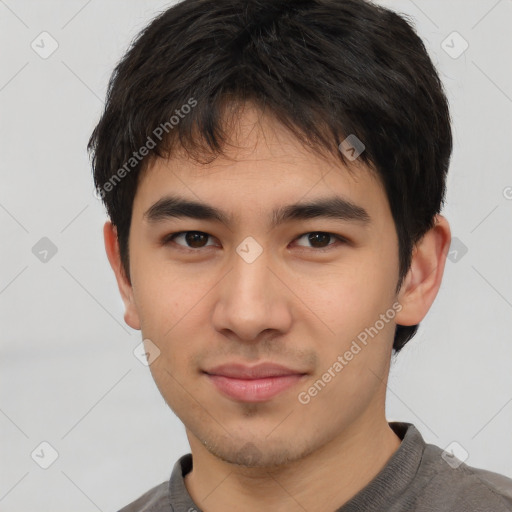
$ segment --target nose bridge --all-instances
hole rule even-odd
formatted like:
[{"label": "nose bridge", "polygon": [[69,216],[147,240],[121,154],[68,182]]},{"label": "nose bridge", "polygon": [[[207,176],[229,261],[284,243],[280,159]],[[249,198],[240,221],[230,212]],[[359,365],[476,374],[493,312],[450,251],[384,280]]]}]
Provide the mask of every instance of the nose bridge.
[{"label": "nose bridge", "polygon": [[287,329],[290,319],[284,308],[284,303],[280,304],[274,276],[269,267],[271,266],[270,255],[259,243],[249,237],[236,247],[236,253],[232,255],[231,271],[226,275],[222,282],[214,314],[214,325],[219,330],[228,329],[237,334],[239,338],[249,340],[256,339],[261,332],[270,329]]},{"label": "nose bridge", "polygon": [[248,237],[238,245],[236,249],[236,253],[233,257],[233,269],[230,273],[230,300],[234,300],[234,303],[244,307],[250,306],[255,307],[263,307],[266,301],[271,300],[271,284],[269,280],[271,273],[268,268],[269,264],[269,252],[262,247],[253,237]]}]

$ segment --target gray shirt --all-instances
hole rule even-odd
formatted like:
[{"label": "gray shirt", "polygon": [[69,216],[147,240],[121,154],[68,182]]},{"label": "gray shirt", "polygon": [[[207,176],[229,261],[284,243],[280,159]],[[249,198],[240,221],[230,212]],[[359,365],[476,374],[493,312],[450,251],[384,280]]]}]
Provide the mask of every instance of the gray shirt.
[{"label": "gray shirt", "polygon": [[[414,424],[403,422],[389,422],[390,426],[402,441],[399,447],[376,477],[336,511],[327,512],[512,512],[512,479],[500,474],[482,469],[472,467],[446,456],[442,457],[443,450],[435,445],[426,443]],[[135,501],[121,509],[119,512],[202,512],[192,500],[185,486],[184,477],[192,468],[192,457],[190,453],[181,457],[175,464],[169,481],[154,487]]]}]

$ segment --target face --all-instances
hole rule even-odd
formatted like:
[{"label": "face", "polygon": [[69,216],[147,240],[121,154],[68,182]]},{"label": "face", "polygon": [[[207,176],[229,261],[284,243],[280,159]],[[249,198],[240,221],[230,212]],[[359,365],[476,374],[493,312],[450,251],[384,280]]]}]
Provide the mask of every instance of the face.
[{"label": "face", "polygon": [[[269,466],[297,460],[327,445],[341,434],[384,415],[384,394],[394,333],[398,271],[398,240],[385,192],[377,178],[360,164],[351,175],[334,156],[331,161],[302,147],[298,140],[272,120],[247,107],[235,131],[237,149],[205,166],[184,157],[155,161],[143,176],[135,197],[129,242],[131,279],[130,300],[125,317],[130,326],[141,330],[149,352],[159,353],[149,367],[163,398],[184,424],[191,443],[201,444],[220,459],[239,464]],[[272,363],[289,369],[287,377],[271,371],[257,379],[223,374],[218,365],[237,364],[252,368],[261,363]],[[158,201],[169,197],[203,203],[221,212],[221,221],[203,212],[198,216],[170,204],[153,207]],[[321,210],[295,208],[293,216],[285,214],[289,205],[322,202],[336,198],[337,215],[323,215]]]}]

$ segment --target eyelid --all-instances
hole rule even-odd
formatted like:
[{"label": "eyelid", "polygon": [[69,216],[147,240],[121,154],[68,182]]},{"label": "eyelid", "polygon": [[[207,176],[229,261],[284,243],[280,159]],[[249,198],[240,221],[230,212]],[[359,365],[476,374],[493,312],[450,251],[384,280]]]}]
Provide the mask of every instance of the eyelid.
[{"label": "eyelid", "polygon": [[[315,252],[326,252],[336,247],[340,244],[351,244],[349,240],[342,236],[332,232],[315,230],[317,231],[307,231],[295,237],[293,241],[295,241],[309,234],[318,233],[328,235],[337,240],[338,243],[330,244],[323,248],[308,247],[304,246],[298,246],[303,249]],[[194,233],[199,233],[207,236],[211,238],[215,238],[214,236],[206,232],[195,230],[186,230],[177,232],[170,233],[164,236],[161,241],[162,245],[166,245],[172,242],[175,243],[174,239],[181,235],[193,232]],[[213,246],[209,245],[203,247],[194,249],[180,244],[176,244],[182,249],[189,252],[198,252]]]},{"label": "eyelid", "polygon": [[327,246],[323,248],[308,247],[304,246],[298,246],[304,249],[313,251],[314,252],[325,252],[338,247],[340,243],[343,244],[350,244],[349,240],[342,236],[331,232],[314,230],[316,231],[308,231],[298,236],[293,240],[295,241],[307,235],[315,233],[316,234],[318,233],[330,236],[332,238],[336,239],[338,243],[332,243]]},{"label": "eyelid", "polygon": [[203,250],[208,247],[211,247],[211,245],[208,245],[202,248],[195,249],[174,242],[174,239],[181,235],[189,233],[199,233],[207,236],[211,238],[215,238],[214,236],[208,233],[202,231],[194,230],[185,230],[182,231],[170,233],[164,236],[161,241],[162,245],[166,245],[170,243],[175,243],[181,248],[193,252],[198,252],[199,250]]}]

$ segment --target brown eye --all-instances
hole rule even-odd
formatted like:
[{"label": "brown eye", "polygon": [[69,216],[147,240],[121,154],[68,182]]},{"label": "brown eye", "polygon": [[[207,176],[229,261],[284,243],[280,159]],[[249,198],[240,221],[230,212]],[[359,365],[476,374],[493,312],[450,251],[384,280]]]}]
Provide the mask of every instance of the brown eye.
[{"label": "brown eye", "polygon": [[[337,235],[331,233],[323,232],[309,232],[311,233],[306,233],[300,236],[297,240],[305,238],[310,245],[305,247],[322,250],[325,249],[329,249],[337,245],[336,243],[328,243],[333,239],[339,242],[346,242],[343,238]],[[304,248],[304,245],[300,244],[298,245]]]},{"label": "brown eye", "polygon": [[[183,232],[175,233],[166,237],[164,240],[164,243],[173,242],[183,247],[191,249],[200,249],[208,246],[206,243],[211,236],[206,233],[198,231],[185,231]],[[175,242],[179,239],[183,239],[185,241],[185,245]]]}]

